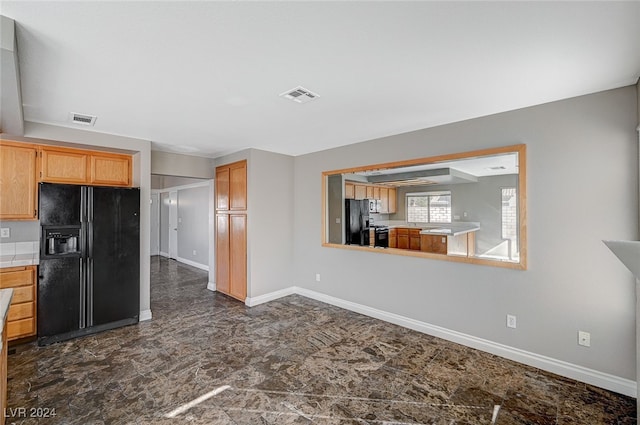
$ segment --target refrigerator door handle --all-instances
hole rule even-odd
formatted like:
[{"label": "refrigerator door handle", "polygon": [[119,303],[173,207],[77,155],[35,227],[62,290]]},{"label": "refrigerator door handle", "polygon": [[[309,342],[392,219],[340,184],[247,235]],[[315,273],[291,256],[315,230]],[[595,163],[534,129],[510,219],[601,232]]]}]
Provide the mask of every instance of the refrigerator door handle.
[{"label": "refrigerator door handle", "polygon": [[86,316],[87,318],[87,322],[88,326],[93,326],[94,322],[93,317],[93,259],[89,258],[87,261],[88,270],[87,271],[87,294],[86,298],[87,312]]},{"label": "refrigerator door handle", "polygon": [[87,197],[88,233],[87,237],[88,257],[93,259],[93,225],[94,211],[93,198],[94,196],[92,187],[87,187],[88,196]]},{"label": "refrigerator door handle", "polygon": [[86,187],[82,185],[80,192],[80,222],[83,223],[86,221],[86,207],[85,209],[86,201]]},{"label": "refrigerator door handle", "polygon": [[80,263],[80,301],[79,324],[79,328],[82,329],[87,326],[86,321],[86,295],[85,291],[86,287],[86,283],[85,265],[84,257],[79,259]]}]

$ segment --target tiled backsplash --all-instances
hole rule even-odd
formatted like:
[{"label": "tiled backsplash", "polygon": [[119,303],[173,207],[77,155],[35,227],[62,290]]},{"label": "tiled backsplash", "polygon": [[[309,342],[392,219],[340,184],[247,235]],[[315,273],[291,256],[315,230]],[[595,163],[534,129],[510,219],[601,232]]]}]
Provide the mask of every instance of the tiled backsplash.
[{"label": "tiled backsplash", "polygon": [[0,244],[0,267],[10,267],[31,265],[35,265],[39,264],[39,253],[40,245],[38,241],[32,241],[28,242],[4,243]]}]

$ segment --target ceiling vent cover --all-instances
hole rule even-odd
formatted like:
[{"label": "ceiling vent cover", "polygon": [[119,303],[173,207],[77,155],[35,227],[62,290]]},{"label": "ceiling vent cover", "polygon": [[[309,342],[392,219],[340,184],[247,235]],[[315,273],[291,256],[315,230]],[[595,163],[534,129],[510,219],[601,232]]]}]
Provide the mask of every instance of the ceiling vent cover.
[{"label": "ceiling vent cover", "polygon": [[72,123],[90,126],[94,125],[97,118],[96,116],[71,112],[69,115],[70,116],[70,120]]},{"label": "ceiling vent cover", "polygon": [[280,96],[293,101],[297,103],[307,103],[320,97],[318,94],[314,93],[307,89],[300,86],[293,89],[288,90],[280,94]]}]

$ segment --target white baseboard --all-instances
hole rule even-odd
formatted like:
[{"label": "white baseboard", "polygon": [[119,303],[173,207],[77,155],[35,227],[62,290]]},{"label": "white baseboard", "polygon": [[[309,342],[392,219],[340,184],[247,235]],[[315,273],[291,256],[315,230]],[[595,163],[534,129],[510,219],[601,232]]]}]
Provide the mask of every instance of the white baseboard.
[{"label": "white baseboard", "polygon": [[214,282],[209,281],[207,285],[207,289],[211,291],[216,291],[216,283]]},{"label": "white baseboard", "polygon": [[165,252],[160,251],[159,254],[159,255],[164,257],[169,258],[169,254]]},{"label": "white baseboard", "polygon": [[152,319],[152,311],[149,309],[147,310],[140,311],[139,316],[139,321],[147,321]]},{"label": "white baseboard", "polygon": [[247,298],[245,304],[250,307],[292,294],[296,294],[355,312],[414,330],[499,356],[572,379],[632,397],[637,398],[637,383],[631,380],[573,364],[560,360],[505,345],[413,319],[324,294],[304,288],[294,286],[290,288],[285,289],[253,298]]},{"label": "white baseboard", "polygon": [[281,298],[290,295],[294,294],[296,287],[291,287],[280,290],[252,298],[248,297],[245,300],[245,305],[251,307]]},{"label": "white baseboard", "polygon": [[197,268],[202,270],[209,271],[209,267],[206,265],[201,264],[190,260],[179,257],[175,259],[180,262]]}]

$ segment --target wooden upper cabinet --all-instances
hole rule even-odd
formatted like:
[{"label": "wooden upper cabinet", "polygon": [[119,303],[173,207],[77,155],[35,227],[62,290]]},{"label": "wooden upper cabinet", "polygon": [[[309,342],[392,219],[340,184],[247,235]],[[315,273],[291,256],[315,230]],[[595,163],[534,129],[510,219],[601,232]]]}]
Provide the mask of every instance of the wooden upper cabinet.
[{"label": "wooden upper cabinet", "polygon": [[376,186],[374,186],[373,189],[373,199],[376,200],[380,200],[380,187]]},{"label": "wooden upper cabinet", "polygon": [[44,182],[79,184],[85,184],[89,182],[90,155],[88,151],[62,149],[53,147],[46,147],[42,146],[40,150],[41,154],[40,172],[41,172],[40,180]]},{"label": "wooden upper cabinet", "polygon": [[389,189],[385,187],[384,188],[380,188],[380,192],[381,208],[380,213],[385,213],[385,214],[389,212],[389,206],[388,197]]},{"label": "wooden upper cabinet", "polygon": [[215,182],[216,202],[216,210],[229,210],[230,171],[228,167],[218,167],[216,170]]},{"label": "wooden upper cabinet", "polygon": [[397,192],[396,188],[389,188],[388,191],[388,213],[395,213],[397,210]]},{"label": "wooden upper cabinet", "polygon": [[355,185],[351,183],[345,183],[345,199],[355,199]]},{"label": "wooden upper cabinet", "polygon": [[360,200],[362,200],[366,198],[367,190],[367,186],[364,185],[360,185],[356,184],[355,187],[355,199]]},{"label": "wooden upper cabinet", "polygon": [[245,160],[240,162],[229,165],[230,171],[230,176],[229,209],[232,210],[247,210],[247,165]]},{"label": "wooden upper cabinet", "polygon": [[247,209],[247,164],[244,159],[243,161],[238,162],[222,166],[216,168],[215,189],[216,187],[216,210],[221,211],[243,211]]},{"label": "wooden upper cabinet", "polygon": [[116,154],[105,152],[47,146],[40,146],[40,181],[46,182],[59,183],[130,187],[133,183],[132,174],[132,156],[124,154]]},{"label": "wooden upper cabinet", "polygon": [[371,199],[369,200],[375,199],[373,195],[374,195],[374,187],[372,186],[367,186],[366,189],[366,199]]},{"label": "wooden upper cabinet", "polygon": [[34,145],[3,142],[0,145],[0,220],[37,220],[37,207],[36,166],[37,162],[36,158],[37,150]]},{"label": "wooden upper cabinet", "polygon": [[90,183],[94,185],[121,186],[132,186],[132,163],[131,156],[127,155],[105,154],[93,154],[90,156],[91,172],[91,178]]}]

